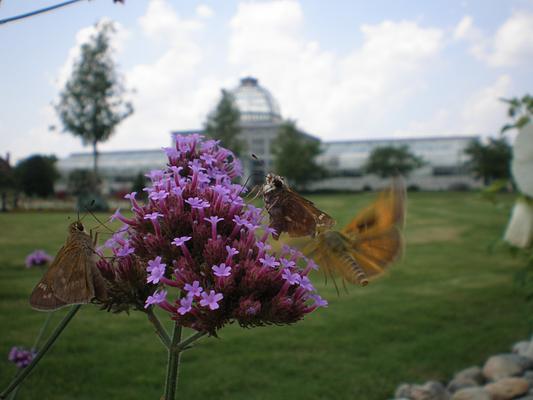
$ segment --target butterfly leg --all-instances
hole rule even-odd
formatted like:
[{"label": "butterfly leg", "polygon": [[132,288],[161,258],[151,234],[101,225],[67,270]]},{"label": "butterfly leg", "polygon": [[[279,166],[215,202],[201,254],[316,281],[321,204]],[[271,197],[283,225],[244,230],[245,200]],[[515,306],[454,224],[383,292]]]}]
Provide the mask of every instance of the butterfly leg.
[{"label": "butterfly leg", "polygon": [[90,231],[91,239],[92,237],[93,239],[93,247],[96,247],[98,240],[98,231],[95,231],[94,234],[94,239],[93,236],[93,234],[92,230]]},{"label": "butterfly leg", "polygon": [[344,290],[346,294],[349,294],[346,284],[346,283],[345,279],[342,279],[342,282]]},{"label": "butterfly leg", "polygon": [[330,275],[330,277],[334,285],[337,295],[340,296],[340,292],[338,286],[334,277],[331,271],[328,271]]},{"label": "butterfly leg", "polygon": [[253,196],[249,201],[250,202],[254,201],[260,194],[261,192],[260,187],[259,185],[255,185],[250,191],[246,197],[250,197],[255,191],[255,193]]}]

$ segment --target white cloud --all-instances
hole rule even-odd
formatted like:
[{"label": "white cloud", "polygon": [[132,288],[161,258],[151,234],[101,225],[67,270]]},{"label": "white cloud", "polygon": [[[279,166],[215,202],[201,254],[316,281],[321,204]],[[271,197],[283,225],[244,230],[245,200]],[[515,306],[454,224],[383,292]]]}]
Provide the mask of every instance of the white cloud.
[{"label": "white cloud", "polygon": [[533,13],[520,13],[516,12],[497,30],[493,43],[493,51],[489,59],[492,65],[501,66],[515,65],[524,62],[530,62],[533,55]]},{"label": "white cloud", "polygon": [[455,29],[454,28],[453,36],[456,40],[469,38],[473,32],[473,20],[471,16],[464,16],[457,25]]},{"label": "white cloud", "polygon": [[196,13],[199,17],[208,19],[214,16],[214,11],[207,5],[203,4],[196,6]]},{"label": "white cloud", "polygon": [[76,152],[82,150],[81,140],[67,133],[63,133],[57,128],[52,131],[48,128],[56,123],[55,111],[51,105],[47,105],[38,110],[38,124],[23,135],[15,135],[2,132],[2,127],[0,127],[0,137],[7,140],[4,147],[12,150],[12,157],[15,162],[31,154],[39,153],[42,154],[54,154],[61,157],[67,155],[72,152]]},{"label": "white cloud", "polygon": [[358,134],[376,133],[381,127],[376,118],[383,118],[385,108],[391,112],[419,89],[423,80],[421,73],[430,61],[437,56],[443,44],[443,33],[440,29],[422,27],[411,21],[387,21],[374,25],[363,25],[360,29],[363,35],[363,44],[352,43],[352,50],[345,54],[338,54],[322,49],[318,42],[305,38],[303,33],[304,17],[300,4],[295,1],[275,1],[258,3],[241,3],[230,25],[231,31],[229,61],[243,73],[260,77],[261,82],[272,91],[281,103],[283,116],[297,118],[302,126],[322,135],[327,139],[353,137]]},{"label": "white cloud", "polygon": [[462,131],[476,134],[491,135],[496,134],[506,122],[506,106],[500,99],[503,97],[509,97],[512,81],[508,75],[502,75],[492,84],[480,90],[467,99],[462,112],[462,120],[463,122]]},{"label": "white cloud", "polygon": [[501,127],[509,121],[506,113],[507,107],[500,99],[511,97],[512,81],[508,75],[502,75],[485,87],[480,88],[458,105],[439,109],[426,120],[416,121],[411,122],[406,128],[395,130],[394,136],[461,135],[469,135],[492,136],[498,133]]},{"label": "white cloud", "polygon": [[152,60],[137,65],[126,72],[127,84],[135,89],[136,93],[133,98],[135,113],[121,124],[116,135],[107,143],[102,148],[155,148],[168,145],[170,141],[170,130],[199,128],[220,88],[221,82],[210,76],[204,76],[198,71],[206,61],[203,47],[202,36],[205,26],[200,17],[182,18],[167,0],[154,0],[149,3],[146,13],[138,20],[144,35],[152,41],[163,43],[165,51]]},{"label": "white cloud", "polygon": [[521,12],[514,12],[498,29],[492,37],[483,32],[474,25],[473,19],[469,16],[464,16],[455,29],[454,34],[454,38],[458,40],[466,40],[470,45],[470,52],[477,58],[483,61],[493,67],[502,67],[515,66],[529,61],[533,56],[533,13]]},{"label": "white cloud", "polygon": [[455,115],[448,108],[440,108],[431,115],[428,119],[419,121],[412,121],[407,127],[395,130],[392,136],[397,137],[419,137],[441,135],[471,134],[472,132],[468,133],[458,130],[459,124]]},{"label": "white cloud", "polygon": [[189,39],[191,34],[200,30],[203,28],[203,23],[194,19],[182,19],[167,0],[150,0],[146,13],[139,18],[139,23],[142,29],[143,33],[152,38],[169,41],[175,43],[181,44]]}]

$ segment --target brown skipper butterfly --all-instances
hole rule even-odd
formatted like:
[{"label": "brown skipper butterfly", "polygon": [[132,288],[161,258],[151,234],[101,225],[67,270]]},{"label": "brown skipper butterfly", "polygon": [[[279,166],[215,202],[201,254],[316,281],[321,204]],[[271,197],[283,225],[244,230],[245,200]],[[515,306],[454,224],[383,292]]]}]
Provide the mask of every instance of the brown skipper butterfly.
[{"label": "brown skipper butterfly", "polygon": [[366,286],[371,278],[377,277],[401,255],[403,249],[402,230],[405,218],[405,205],[406,201],[405,186],[401,178],[395,178],[390,188],[380,193],[376,201],[353,218],[351,222],[339,232],[331,230],[320,233],[315,241],[308,246],[306,253],[311,257],[323,268],[327,275],[331,276],[335,273],[350,283]]},{"label": "brown skipper butterfly", "polygon": [[102,300],[107,298],[106,284],[96,265],[95,241],[85,231],[82,224],[79,220],[70,224],[68,230],[68,236],[65,244],[58,252],[55,258],[39,282],[35,287],[30,297],[30,305],[35,309],[43,311],[52,311],[73,304],[85,304],[90,302],[95,298]]},{"label": "brown skipper butterfly", "polygon": [[335,220],[324,212],[316,208],[312,202],[306,199],[291,189],[283,177],[269,173],[261,189],[266,209],[270,217],[270,226],[277,232],[272,236],[277,240],[282,233],[286,232],[292,237],[310,236],[314,237],[318,231],[331,228],[335,224]]}]

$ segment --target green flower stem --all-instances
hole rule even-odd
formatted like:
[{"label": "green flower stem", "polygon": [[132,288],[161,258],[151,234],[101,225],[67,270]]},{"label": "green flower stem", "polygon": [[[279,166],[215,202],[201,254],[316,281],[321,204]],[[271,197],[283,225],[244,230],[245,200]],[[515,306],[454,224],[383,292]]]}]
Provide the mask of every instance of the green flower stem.
[{"label": "green flower stem", "polygon": [[180,351],[180,352],[189,348],[188,346],[197,340],[206,335],[206,332],[197,332],[181,342],[179,344],[177,347],[178,351]]},{"label": "green flower stem", "polygon": [[18,374],[15,377],[4,391],[0,395],[0,399],[6,399],[9,394],[22,383],[25,378],[30,374],[33,369],[43,357],[55,342],[66,327],[81,307],[81,305],[76,305],[72,307],[68,313],[59,324],[44,344],[42,348],[33,359],[31,363]]},{"label": "green flower stem", "polygon": [[161,341],[165,346],[167,349],[170,348],[171,342],[171,340],[167,332],[153,311],[152,306],[145,311],[149,320],[153,325],[155,328],[155,330]]},{"label": "green flower stem", "polygon": [[164,396],[164,400],[174,400],[176,392],[180,359],[181,353],[178,348],[181,338],[182,332],[182,328],[177,322],[174,326],[171,344],[168,350],[168,355],[167,374],[166,378]]},{"label": "green flower stem", "polygon": [[9,400],[13,400],[16,399],[17,394],[20,387],[21,386],[17,386],[12,392],[10,396],[9,395]]},{"label": "green flower stem", "polygon": [[165,387],[164,400],[175,400],[178,378],[179,368],[181,353],[185,350],[189,349],[191,344],[205,335],[207,332],[197,332],[181,342],[182,327],[176,324],[174,328],[172,340],[168,352],[168,361],[166,382]]},{"label": "green flower stem", "polygon": [[34,347],[31,348],[38,352],[40,342],[41,342],[43,336],[46,331],[49,324],[52,316],[55,312],[48,312],[45,320],[37,336],[33,346]]}]

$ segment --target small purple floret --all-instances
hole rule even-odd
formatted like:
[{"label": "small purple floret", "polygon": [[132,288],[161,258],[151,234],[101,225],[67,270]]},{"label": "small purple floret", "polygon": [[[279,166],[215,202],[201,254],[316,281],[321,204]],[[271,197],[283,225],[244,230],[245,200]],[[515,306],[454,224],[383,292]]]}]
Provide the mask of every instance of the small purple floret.
[{"label": "small purple floret", "polygon": [[193,297],[186,296],[181,299],[180,300],[180,306],[177,311],[181,315],[183,315],[190,311],[192,309]]},{"label": "small purple floret", "polygon": [[280,265],[280,262],[276,261],[276,258],[273,256],[269,255],[265,255],[265,257],[263,258],[259,258],[259,260],[265,268],[266,267],[275,268]]},{"label": "small purple floret", "polygon": [[144,219],[149,219],[153,221],[160,217],[164,217],[164,215],[158,212],[155,212],[151,213],[145,214]]},{"label": "small purple floret", "polygon": [[216,265],[212,266],[212,270],[213,270],[215,276],[220,277],[225,277],[230,276],[232,268],[224,263],[219,264],[221,265]]},{"label": "small purple floret", "polygon": [[159,304],[164,302],[166,299],[167,295],[167,291],[166,290],[162,290],[157,292],[156,292],[152,295],[147,297],[144,308],[148,308],[151,305]]},{"label": "small purple floret", "polygon": [[218,303],[223,297],[222,293],[217,293],[216,294],[214,290],[211,290],[208,295],[205,291],[201,294],[202,298],[200,301],[200,305],[204,307],[209,307],[209,309],[214,310],[219,308],[219,304]]},{"label": "small purple floret", "polygon": [[192,238],[189,236],[184,236],[175,238],[174,237],[174,241],[173,239],[172,244],[178,247],[182,246],[186,242]]},{"label": "small purple floret", "polygon": [[150,274],[147,279],[147,282],[150,283],[157,284],[164,275],[166,266],[167,264],[161,263],[162,257],[158,256],[153,260],[148,261],[148,265],[147,270]]},{"label": "small purple floret", "polygon": [[184,290],[188,292],[187,295],[193,297],[199,297],[203,291],[203,289],[200,285],[199,281],[195,280],[192,284],[192,285],[187,283],[184,287]]}]

